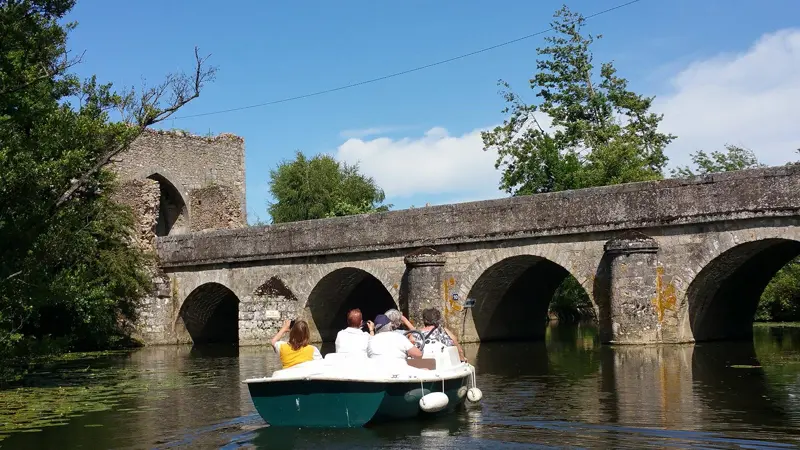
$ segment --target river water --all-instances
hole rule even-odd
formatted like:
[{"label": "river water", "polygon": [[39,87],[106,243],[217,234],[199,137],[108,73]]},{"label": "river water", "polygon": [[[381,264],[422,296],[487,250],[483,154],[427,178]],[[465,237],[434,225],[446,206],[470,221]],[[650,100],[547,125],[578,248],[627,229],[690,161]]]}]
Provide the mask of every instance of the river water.
[{"label": "river water", "polygon": [[416,421],[345,430],[303,430],[268,428],[255,412],[242,379],[267,375],[277,367],[268,347],[226,348],[155,347],[122,354],[84,357],[60,363],[28,378],[24,387],[0,391],[0,449],[293,448],[565,448],[794,448],[800,445],[800,327],[756,326],[753,342],[654,347],[611,347],[599,345],[595,327],[551,325],[544,343],[490,343],[465,347],[468,358],[477,366],[477,381],[484,394],[483,401],[450,416],[420,423]]}]

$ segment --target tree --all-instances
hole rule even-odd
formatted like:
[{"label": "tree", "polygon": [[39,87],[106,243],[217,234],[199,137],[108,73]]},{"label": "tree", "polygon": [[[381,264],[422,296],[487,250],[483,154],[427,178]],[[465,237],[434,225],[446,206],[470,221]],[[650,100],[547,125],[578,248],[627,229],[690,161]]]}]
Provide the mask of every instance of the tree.
[{"label": "tree", "polygon": [[[42,351],[81,348],[104,348],[124,338],[122,326],[135,316],[137,300],[151,287],[146,267],[149,257],[131,243],[132,212],[111,200],[116,179],[105,167],[114,156],[126,150],[145,128],[163,121],[187,103],[198,97],[204,84],[213,78],[215,72],[195,50],[195,68],[191,74],[170,74],[159,85],[115,92],[110,84],[99,84],[94,76],[82,82],[69,70],[82,60],[66,51],[68,34],[77,24],[59,24],[76,0],[8,0],[0,3],[0,359]],[[120,119],[116,122],[109,119],[112,112]]]},{"label": "tree", "polygon": [[[507,106],[502,112],[509,115],[503,124],[482,134],[484,150],[497,149],[498,157],[495,167],[503,170],[500,187],[513,195],[524,195],[630,182],[660,179],[667,160],[663,150],[676,136],[657,131],[663,116],[650,112],[653,97],[644,97],[629,90],[627,80],[618,76],[612,62],[602,64],[598,74],[595,69],[591,47],[597,37],[582,35],[585,19],[565,6],[554,14],[553,29],[557,35],[545,38],[548,46],[538,49],[537,71],[529,83],[539,100],[538,104],[527,105],[503,79],[499,81]],[[551,300],[551,311],[562,317],[579,317],[589,304],[584,290],[574,277],[567,277]],[[548,119],[553,123],[548,127],[544,126],[543,119]]]},{"label": "tree", "polygon": [[[502,112],[509,115],[502,125],[481,134],[485,150],[494,149],[498,151],[497,168],[503,170],[500,187],[515,196],[637,181],[660,179],[667,160],[663,150],[675,137],[658,131],[662,116],[650,112],[653,97],[644,97],[629,90],[627,80],[618,76],[612,62],[601,64],[599,74],[594,73],[593,55],[589,47],[600,37],[581,35],[585,19],[565,6],[555,13],[552,26],[557,35],[545,38],[548,46],[538,49],[537,72],[529,82],[540,101],[537,105],[526,105],[505,80],[498,82],[508,106]],[[546,129],[542,123],[543,116],[552,120],[552,126]]]},{"label": "tree", "polygon": [[691,155],[692,161],[696,168],[697,174],[688,166],[683,166],[672,170],[672,175],[678,177],[690,177],[695,175],[740,170],[752,168],[763,167],[764,165],[758,162],[757,158],[753,152],[749,149],[733,145],[725,144],[725,152],[718,151],[714,151],[709,155],[700,150]]},{"label": "tree", "polygon": [[358,166],[339,162],[329,155],[318,155],[308,159],[303,153],[298,151],[294,160],[281,162],[276,169],[270,171],[270,191],[275,201],[269,204],[268,211],[274,223],[288,222],[384,211],[388,210],[392,205],[381,205],[385,198],[384,192],[378,187],[373,179],[359,173]]},{"label": "tree", "polygon": [[800,319],[800,257],[793,260],[779,270],[767,286],[761,296],[756,314],[756,320],[765,321],[795,321]]}]

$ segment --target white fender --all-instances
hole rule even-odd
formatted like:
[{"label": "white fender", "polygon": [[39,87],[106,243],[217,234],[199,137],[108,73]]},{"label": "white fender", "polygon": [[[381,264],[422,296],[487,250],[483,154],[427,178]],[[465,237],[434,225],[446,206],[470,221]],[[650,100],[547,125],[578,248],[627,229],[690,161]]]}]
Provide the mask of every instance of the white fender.
[{"label": "white fender", "polygon": [[467,394],[467,399],[471,402],[479,402],[482,398],[482,393],[480,389],[476,387],[473,387],[468,389]]},{"label": "white fender", "polygon": [[442,392],[432,392],[422,397],[419,402],[420,407],[423,411],[428,412],[437,412],[442,410],[447,407],[449,400],[448,396]]},{"label": "white fender", "polygon": [[462,386],[458,389],[457,394],[457,395],[459,399],[463,399],[466,396],[468,388],[466,386]]}]

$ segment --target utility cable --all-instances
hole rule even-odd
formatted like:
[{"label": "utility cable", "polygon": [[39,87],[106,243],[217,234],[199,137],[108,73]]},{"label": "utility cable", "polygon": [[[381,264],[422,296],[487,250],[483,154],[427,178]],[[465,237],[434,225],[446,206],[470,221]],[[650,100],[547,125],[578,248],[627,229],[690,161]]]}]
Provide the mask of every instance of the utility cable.
[{"label": "utility cable", "polygon": [[[378,77],[333,88],[262,103],[228,109],[169,118],[173,120],[192,118],[226,113],[239,111],[289,102],[322,95],[374,83],[385,80],[405,75],[452,62],[486,52],[538,36],[553,30],[551,26],[550,28],[511,40],[457,56],[432,63]],[[632,0],[627,2],[584,17],[585,20],[600,16],[631,5],[639,2],[642,0]]]}]

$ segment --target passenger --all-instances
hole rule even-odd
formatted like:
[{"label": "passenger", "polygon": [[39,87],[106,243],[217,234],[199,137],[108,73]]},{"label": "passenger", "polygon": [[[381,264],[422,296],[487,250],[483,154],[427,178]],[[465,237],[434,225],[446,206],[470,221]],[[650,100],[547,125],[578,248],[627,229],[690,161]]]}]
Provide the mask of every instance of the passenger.
[{"label": "passenger", "polygon": [[[310,337],[309,328],[307,322],[303,320],[291,321],[286,319],[282,327],[272,339],[271,343],[275,352],[279,355],[283,369],[289,368],[298,364],[314,360],[322,359],[322,355],[317,347],[308,344]],[[278,340],[288,331],[290,332],[288,342]]]},{"label": "passenger", "polygon": [[431,343],[440,343],[445,346],[453,346],[457,347],[461,361],[468,362],[462,348],[458,342],[454,334],[441,324],[441,314],[438,309],[433,308],[429,308],[422,311],[423,327],[418,330],[423,334],[425,346]]},{"label": "passenger", "polygon": [[412,358],[422,358],[422,352],[411,343],[411,341],[404,336],[395,332],[392,323],[386,315],[381,314],[376,317],[375,322],[375,335],[370,339],[367,347],[367,351],[369,358],[380,358],[400,360],[404,360],[409,357]]},{"label": "passenger", "polygon": [[367,321],[369,333],[362,331],[362,314],[359,308],[348,311],[347,320],[348,327],[338,332],[335,342],[335,349],[336,353],[341,353],[362,354],[366,356],[367,346],[370,336],[374,335],[374,325],[372,321]]},{"label": "passenger", "polygon": [[414,326],[399,310],[395,309],[390,309],[385,312],[385,316],[389,319],[396,333],[404,334],[408,331],[415,330]]}]

